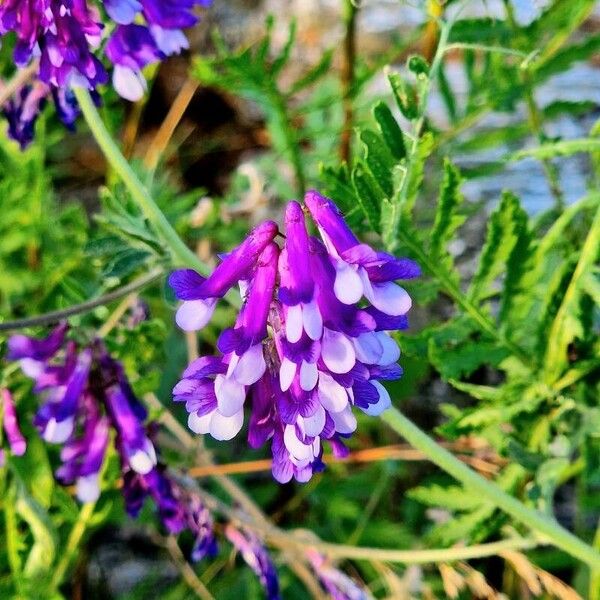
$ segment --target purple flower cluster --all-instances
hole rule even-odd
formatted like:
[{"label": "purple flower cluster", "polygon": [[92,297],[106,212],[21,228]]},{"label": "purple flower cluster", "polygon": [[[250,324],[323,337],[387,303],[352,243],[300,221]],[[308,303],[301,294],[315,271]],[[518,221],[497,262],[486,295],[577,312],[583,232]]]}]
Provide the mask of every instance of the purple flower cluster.
[{"label": "purple flower cluster", "polygon": [[250,531],[243,531],[234,527],[233,525],[228,524],[225,529],[225,536],[232,544],[240,554],[246,563],[255,573],[258,577],[264,589],[267,600],[278,600],[281,598],[279,588],[279,584],[277,572],[267,550],[259,538]]},{"label": "purple flower cluster", "polygon": [[[17,68],[24,68],[37,60],[39,82],[18,92],[11,105],[3,108],[12,119],[10,135],[25,146],[31,138],[31,129],[41,106],[40,99],[52,95],[60,117],[68,125],[72,125],[76,111],[70,92],[71,86],[82,86],[92,90],[109,81],[109,73],[97,55],[108,37],[103,52],[113,66],[112,78],[115,89],[122,97],[134,101],[141,98],[147,86],[141,69],[189,47],[183,29],[193,26],[198,20],[192,12],[195,6],[209,6],[212,0],[98,0],[95,5],[85,0],[4,0],[0,5],[0,38],[11,32],[15,35],[14,60]],[[103,13],[109,16],[104,23]]]},{"label": "purple flower cluster", "polygon": [[218,300],[239,283],[243,303],[234,327],[221,332],[217,345],[221,356],[203,356],[191,363],[174,389],[174,399],[186,403],[189,427],[198,434],[209,434],[219,440],[231,440],[243,427],[245,403],[251,402],[248,439],[255,448],[271,439],[274,478],[283,483],[293,478],[306,483],[315,471],[322,470],[322,441],[328,441],[338,457],[346,451],[342,441],[353,433],[357,425],[353,407],[376,417],[391,405],[390,396],[380,381],[398,379],[403,372],[397,363],[401,350],[388,332],[406,328],[411,298],[394,280],[418,277],[420,268],[412,261],[377,252],[357,239],[332,201],[311,190],[303,201],[318,229],[321,239],[308,234],[303,207],[291,201],[285,211],[285,242],[282,249],[274,241],[279,232],[276,223],[268,221],[255,228],[240,246],[230,252],[207,279],[192,270],[175,271],[169,281],[178,299],[183,300],[175,320],[186,331],[200,330],[209,322]]},{"label": "purple flower cluster", "polygon": [[[95,501],[100,495],[100,475],[110,440],[112,436],[120,459],[124,496],[128,513],[135,518],[148,496],[156,505],[162,522],[168,531],[175,534],[187,529],[193,533],[196,540],[192,554],[194,559],[216,552],[210,515],[198,498],[192,495],[169,476],[158,460],[151,434],[152,426],[146,424],[147,412],[135,395],[120,364],[109,355],[100,340],[81,350],[73,340],[67,340],[67,324],[61,324],[43,340],[15,334],[8,342],[8,359],[19,360],[22,371],[34,381],[34,392],[43,396],[44,402],[34,417],[34,424],[45,441],[62,445],[61,464],[56,473],[57,479],[64,485],[75,485],[78,498],[83,502]],[[5,426],[7,412],[5,402]]]},{"label": "purple flower cluster", "polygon": [[[19,425],[14,401],[9,390],[5,388],[0,388],[0,413],[4,431],[11,454],[15,456],[21,456],[25,453],[27,446],[26,441],[21,432]],[[0,466],[3,465],[5,457],[4,450],[0,447]]]}]

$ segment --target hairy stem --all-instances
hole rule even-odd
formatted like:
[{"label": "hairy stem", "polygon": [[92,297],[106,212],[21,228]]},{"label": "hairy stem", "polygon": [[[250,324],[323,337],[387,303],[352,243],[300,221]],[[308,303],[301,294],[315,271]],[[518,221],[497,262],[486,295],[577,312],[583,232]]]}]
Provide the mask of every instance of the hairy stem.
[{"label": "hairy stem", "polygon": [[382,418],[390,427],[416,448],[426,454],[433,463],[462,483],[465,487],[496,506],[530,529],[543,536],[545,541],[552,544],[595,569],[600,569],[600,553],[565,529],[554,520],[528,507],[493,483],[480,476],[433,440],[396,409],[392,408],[383,413]]},{"label": "hairy stem", "polygon": [[128,163],[108,132],[92,100],[88,91],[80,87],[74,87],[73,90],[85,119],[93,135],[109,163],[122,180],[134,200],[138,205],[145,216],[162,238],[171,253],[174,263],[183,266],[191,266],[204,274],[208,274],[208,268],[182,240],[166,218],[163,213]]},{"label": "hairy stem", "polygon": [[61,310],[53,311],[41,315],[0,323],[0,331],[7,331],[55,323],[71,316],[89,312],[96,308],[117,300],[145,287],[156,281],[163,273],[163,269],[156,269],[125,286],[102,296]]},{"label": "hairy stem", "polygon": [[354,118],[353,97],[353,90],[355,82],[356,40],[356,25],[358,8],[354,0],[343,0],[345,34],[343,47],[344,49],[344,61],[342,71],[343,103],[344,119],[340,150],[341,160],[350,163],[351,155],[351,143],[353,122]]}]

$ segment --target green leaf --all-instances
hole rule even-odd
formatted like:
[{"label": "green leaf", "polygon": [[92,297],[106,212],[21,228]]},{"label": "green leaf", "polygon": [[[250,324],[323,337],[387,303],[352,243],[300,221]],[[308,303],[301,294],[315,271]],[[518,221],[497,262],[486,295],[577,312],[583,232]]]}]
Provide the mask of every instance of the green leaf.
[{"label": "green leaf", "polygon": [[351,175],[352,181],[357,198],[361,208],[371,228],[376,231],[380,231],[380,206],[385,195],[371,174],[359,163],[354,168]]},{"label": "green leaf", "polygon": [[515,239],[506,262],[506,273],[501,298],[499,321],[509,327],[511,322],[510,317],[513,312],[516,303],[522,294],[528,294],[524,281],[526,274],[531,267],[532,257],[532,238],[528,223],[528,216],[518,203],[512,215],[513,223],[512,233]]},{"label": "green leaf", "polygon": [[395,159],[399,161],[406,157],[406,148],[404,142],[404,137],[401,129],[387,104],[383,102],[378,102],[373,109],[373,113],[386,144]]},{"label": "green leaf", "polygon": [[575,62],[586,61],[593,57],[600,49],[600,35],[596,34],[587,38],[582,42],[576,43],[565,48],[557,52],[550,58],[544,62],[535,62],[532,69],[534,82],[538,85],[554,75],[567,71]]},{"label": "green leaf", "polygon": [[448,380],[451,385],[457,389],[468,394],[476,399],[488,402],[495,402],[499,401],[503,398],[505,393],[502,387],[494,387],[490,386],[465,383],[452,378]]},{"label": "green leaf", "polygon": [[409,222],[419,192],[423,181],[425,165],[426,160],[432,153],[434,145],[434,141],[432,133],[427,131],[420,139],[415,153],[408,167],[408,174],[403,180],[403,185],[397,200],[392,200],[398,202],[404,218]]},{"label": "green leaf", "polygon": [[388,75],[388,77],[391,87],[398,106],[403,115],[410,120],[417,118],[418,114],[418,102],[414,88],[405,82],[401,75],[398,73],[393,72]]},{"label": "green leaf", "polygon": [[332,61],[334,54],[334,49],[327,49],[322,55],[318,63],[300,78],[293,83],[288,93],[288,96],[292,96],[315,83],[330,71]]},{"label": "green leaf", "polygon": [[394,158],[389,150],[382,137],[369,129],[360,130],[359,137],[364,146],[365,152],[364,159],[367,166],[374,179],[378,184],[388,198],[392,196],[393,190],[392,172],[395,163]]},{"label": "green leaf", "polygon": [[272,77],[276,77],[289,61],[291,52],[296,40],[297,28],[297,21],[293,18],[289,27],[288,37],[280,53],[271,66]]},{"label": "green leaf", "polygon": [[433,261],[443,262],[448,270],[453,270],[453,261],[446,247],[448,243],[465,220],[465,216],[457,214],[457,208],[461,206],[464,199],[460,190],[462,179],[457,168],[446,158],[444,162],[444,176],[440,191],[434,224],[431,231],[429,253]]},{"label": "green leaf", "polygon": [[449,43],[461,43],[495,45],[508,46],[513,39],[514,35],[510,27],[505,21],[495,18],[476,18],[474,19],[461,19],[455,22],[449,34]]},{"label": "green leaf", "polygon": [[34,542],[30,550],[24,565],[23,573],[26,578],[32,580],[43,580],[47,578],[56,555],[58,536],[47,513],[27,491],[23,485],[19,485],[15,507],[18,514],[28,525],[34,538]]},{"label": "green leaf", "polygon": [[584,244],[578,261],[549,331],[548,340],[545,356],[545,368],[550,382],[554,382],[564,371],[568,365],[568,345],[577,338],[583,338],[586,330],[583,326],[583,300],[586,290],[585,283],[590,272],[595,271],[595,267],[600,256],[600,207],[596,212],[593,222]]},{"label": "green leaf", "polygon": [[579,153],[588,153],[600,151],[600,139],[590,138],[583,138],[581,139],[567,140],[556,142],[543,144],[537,147],[522,150],[512,154],[507,157],[507,161],[517,161],[525,158],[548,159],[560,156],[567,156]]},{"label": "green leaf", "polygon": [[579,27],[582,22],[589,16],[595,5],[595,0],[554,0],[543,12],[539,17],[523,29],[523,39],[527,42],[529,51],[544,46],[536,59],[542,64],[555,54]]},{"label": "green leaf", "polygon": [[526,226],[526,217],[521,208],[517,197],[505,191],[498,207],[491,216],[488,225],[485,242],[481,253],[478,268],[471,283],[468,293],[469,299],[475,303],[481,302],[487,294],[493,291],[491,286],[504,268]]},{"label": "green leaf", "polygon": [[27,435],[27,451],[23,456],[11,458],[11,466],[13,470],[22,481],[27,483],[32,482],[30,492],[37,503],[47,509],[51,504],[52,497],[55,484],[54,479],[45,444],[40,439],[32,430],[31,435]]},{"label": "green leaf", "polygon": [[477,508],[481,506],[481,502],[480,498],[466,491],[461,486],[453,486],[443,487],[434,483],[433,485],[423,486],[411,489],[407,493],[408,497],[412,499],[428,506],[441,507],[452,510],[467,511]]}]

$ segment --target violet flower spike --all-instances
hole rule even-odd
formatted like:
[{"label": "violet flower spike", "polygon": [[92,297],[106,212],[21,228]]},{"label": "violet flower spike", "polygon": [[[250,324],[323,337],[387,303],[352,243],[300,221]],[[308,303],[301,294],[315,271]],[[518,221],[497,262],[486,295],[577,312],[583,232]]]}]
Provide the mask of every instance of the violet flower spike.
[{"label": "violet flower spike", "polygon": [[[191,431],[223,440],[234,438],[243,426],[246,397],[251,399],[248,440],[254,449],[271,439],[273,477],[282,484],[293,479],[304,483],[324,467],[322,459],[324,442],[329,444],[337,457],[347,452],[343,441],[357,429],[354,408],[376,417],[391,406],[391,397],[381,381],[399,379],[403,371],[397,363],[401,351],[389,331],[406,329],[410,297],[394,280],[414,277],[420,272],[414,262],[379,253],[358,241],[331,200],[309,191],[305,200],[324,241],[308,235],[303,209],[296,201],[288,203],[285,214],[286,238],[280,252],[273,239],[277,227],[269,222],[269,238],[259,257],[251,243],[261,225],[205,280],[193,271],[178,271],[171,276],[171,285],[184,303],[177,314],[177,322],[185,330],[195,318],[200,326],[208,321],[218,299],[238,281],[246,299],[233,327],[224,331],[216,343],[223,356],[198,358],[186,370],[173,392],[175,400],[185,402]],[[197,314],[190,305],[200,301]]]}]

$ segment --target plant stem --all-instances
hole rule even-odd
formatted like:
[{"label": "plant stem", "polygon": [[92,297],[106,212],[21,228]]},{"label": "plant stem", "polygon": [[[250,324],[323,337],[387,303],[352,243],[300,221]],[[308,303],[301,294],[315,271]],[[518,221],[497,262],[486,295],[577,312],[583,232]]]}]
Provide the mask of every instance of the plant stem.
[{"label": "plant stem", "polygon": [[171,139],[185,112],[189,106],[199,86],[199,82],[188,78],[179,91],[164,120],[149,146],[144,158],[144,163],[146,167],[150,172],[154,172]]},{"label": "plant stem", "polygon": [[344,20],[345,29],[344,46],[344,62],[342,70],[343,104],[344,114],[344,118],[340,150],[341,159],[350,165],[351,153],[351,143],[354,114],[353,101],[353,90],[355,82],[356,40],[356,25],[358,9],[356,4],[356,0],[343,0]]},{"label": "plant stem", "polygon": [[412,445],[428,456],[433,463],[462,483],[465,487],[478,494],[484,499],[492,503],[517,520],[537,533],[542,534],[545,540],[587,564],[594,569],[600,569],[600,553],[562,527],[557,522],[526,506],[493,483],[480,476],[429,437],[394,407],[383,413],[382,418],[391,428],[403,437]]},{"label": "plant stem", "polygon": [[90,520],[94,512],[96,504],[94,501],[83,505],[80,511],[77,519],[69,535],[65,549],[61,559],[55,568],[51,581],[51,589],[55,589],[59,587],[72,561],[79,549],[79,545],[84,535]]},{"label": "plant stem", "polygon": [[51,324],[62,320],[70,316],[89,312],[98,307],[109,303],[119,299],[149,285],[157,280],[163,273],[163,269],[156,269],[125,286],[102,296],[61,310],[53,311],[37,316],[0,323],[0,331],[7,331],[43,325]]},{"label": "plant stem", "polygon": [[[589,592],[589,600],[600,600],[600,569],[595,568],[590,571]],[[599,518],[596,531],[593,542],[593,546],[600,551],[600,520]]]},{"label": "plant stem", "polygon": [[472,559],[496,555],[507,550],[535,548],[541,544],[538,540],[519,537],[506,539],[501,541],[470,546],[419,550],[400,550],[372,547],[357,547],[352,545],[323,542],[317,537],[305,531],[297,532],[284,531],[276,527],[250,519],[244,512],[230,507],[203,489],[200,494],[207,507],[235,523],[253,530],[279,548],[293,548],[304,551],[313,550],[333,559],[345,559],[370,561],[379,561],[403,564],[427,564]]},{"label": "plant stem", "polygon": [[87,90],[80,87],[74,87],[73,90],[85,119],[93,135],[108,161],[123,182],[149,222],[153,225],[166,244],[176,265],[191,266],[203,274],[208,274],[208,268],[196,255],[193,251],[186,246],[128,163],[108,132]]},{"label": "plant stem", "polygon": [[[543,127],[543,120],[535,99],[529,66],[525,65],[520,71],[521,82],[523,86],[524,96],[528,117],[528,122],[532,132],[536,135],[539,144],[546,143],[546,137]],[[560,185],[558,173],[556,166],[548,159],[541,159],[541,164],[551,192],[555,200],[555,205],[558,210],[564,209],[564,197]],[[505,10],[507,21],[511,28],[515,37],[518,37],[520,29],[516,21],[512,5],[509,0],[504,0]]]},{"label": "plant stem", "polygon": [[14,76],[0,89],[0,108],[22,87],[30,82],[37,74],[39,66],[39,61],[34,60],[30,65],[22,69],[18,69]]},{"label": "plant stem", "polygon": [[285,97],[275,85],[270,92],[270,100],[276,117],[275,124],[284,138],[288,158],[294,171],[296,183],[296,188],[299,198],[303,197],[306,190],[306,178],[302,156],[300,150],[296,131],[293,127],[288,116]]}]

